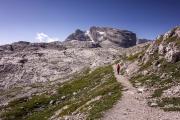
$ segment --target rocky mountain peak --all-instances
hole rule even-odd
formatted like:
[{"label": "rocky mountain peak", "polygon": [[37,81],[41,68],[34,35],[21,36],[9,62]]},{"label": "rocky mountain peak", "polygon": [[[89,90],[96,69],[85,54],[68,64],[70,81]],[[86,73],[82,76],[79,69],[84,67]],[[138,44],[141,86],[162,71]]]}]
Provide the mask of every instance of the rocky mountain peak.
[{"label": "rocky mountain peak", "polygon": [[113,28],[105,27],[100,27],[92,26],[94,27],[90,27],[90,29],[86,31],[79,30],[79,29],[74,32],[76,33],[71,33],[73,34],[69,35],[65,41],[70,41],[74,40],[81,41],[91,41],[93,43],[98,44],[102,47],[115,47],[113,46],[119,47],[123,47],[125,48],[130,47],[136,45],[136,34],[130,31],[117,29]]},{"label": "rocky mountain peak", "polygon": [[88,36],[86,34],[85,36],[85,31],[83,31],[79,29],[75,30],[75,32],[68,36],[65,41],[70,41],[74,40],[83,41],[89,41],[90,40]]}]

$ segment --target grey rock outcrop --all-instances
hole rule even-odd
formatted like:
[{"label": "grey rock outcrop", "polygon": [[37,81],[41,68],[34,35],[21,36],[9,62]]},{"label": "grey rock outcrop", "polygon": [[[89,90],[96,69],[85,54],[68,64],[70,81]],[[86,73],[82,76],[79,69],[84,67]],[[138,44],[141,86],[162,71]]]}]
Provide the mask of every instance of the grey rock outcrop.
[{"label": "grey rock outcrop", "polygon": [[153,42],[154,43],[150,45],[146,52],[145,57],[144,55],[143,60],[145,63],[151,59],[151,57],[158,54],[162,56],[164,58],[169,62],[175,63],[176,62],[180,61],[180,27],[175,27],[175,28],[167,32],[163,35],[160,35],[157,39],[157,40]]}]

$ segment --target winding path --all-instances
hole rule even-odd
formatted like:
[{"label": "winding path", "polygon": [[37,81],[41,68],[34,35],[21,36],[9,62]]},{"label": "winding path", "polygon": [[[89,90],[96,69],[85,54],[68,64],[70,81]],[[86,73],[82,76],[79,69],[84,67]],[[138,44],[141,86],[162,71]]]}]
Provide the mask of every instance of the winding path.
[{"label": "winding path", "polygon": [[[118,76],[116,72],[114,72],[116,77],[117,81],[121,83],[124,87],[123,94],[122,98],[120,99],[114,107],[105,113],[104,116],[103,120],[180,120],[180,112],[165,112],[162,110],[158,108],[149,107],[146,100],[145,95],[144,93],[138,93],[136,88],[133,87],[126,76],[119,75]],[[114,67],[114,71],[115,71],[115,66],[112,67]]]}]

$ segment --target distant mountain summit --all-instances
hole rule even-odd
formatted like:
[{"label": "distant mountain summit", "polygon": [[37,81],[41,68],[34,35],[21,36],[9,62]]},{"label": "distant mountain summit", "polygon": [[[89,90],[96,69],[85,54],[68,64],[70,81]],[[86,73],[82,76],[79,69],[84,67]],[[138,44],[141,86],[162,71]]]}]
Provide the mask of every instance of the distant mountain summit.
[{"label": "distant mountain summit", "polygon": [[65,41],[75,41],[73,40],[79,41],[83,41],[92,42],[92,43],[97,45],[97,44],[102,47],[115,47],[113,46],[119,47],[123,47],[125,48],[130,47],[136,45],[136,40],[137,42],[136,35],[136,34],[130,31],[117,29],[113,28],[105,27],[96,27],[94,26],[89,29],[90,30],[84,31],[78,29],[73,33],[67,37]]},{"label": "distant mountain summit", "polygon": [[138,39],[136,44],[140,44],[152,41],[153,40],[145,39]]}]

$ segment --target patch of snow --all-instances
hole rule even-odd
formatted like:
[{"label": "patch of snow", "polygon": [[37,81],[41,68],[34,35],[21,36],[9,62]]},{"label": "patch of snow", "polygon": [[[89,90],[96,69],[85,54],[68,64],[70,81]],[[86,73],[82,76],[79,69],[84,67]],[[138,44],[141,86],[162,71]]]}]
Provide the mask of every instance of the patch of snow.
[{"label": "patch of snow", "polygon": [[95,42],[91,35],[89,30],[88,29],[85,33],[85,35],[86,35],[90,38],[91,42],[95,43]]},{"label": "patch of snow", "polygon": [[101,35],[104,35],[106,33],[101,31],[96,31]]},{"label": "patch of snow", "polygon": [[100,42],[101,41],[105,38],[103,37],[106,36],[106,33],[102,31],[97,31],[101,36],[98,38]]},{"label": "patch of snow", "polygon": [[90,36],[90,31],[88,29],[85,33],[85,35]]}]

